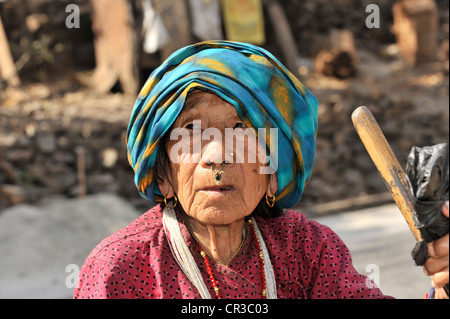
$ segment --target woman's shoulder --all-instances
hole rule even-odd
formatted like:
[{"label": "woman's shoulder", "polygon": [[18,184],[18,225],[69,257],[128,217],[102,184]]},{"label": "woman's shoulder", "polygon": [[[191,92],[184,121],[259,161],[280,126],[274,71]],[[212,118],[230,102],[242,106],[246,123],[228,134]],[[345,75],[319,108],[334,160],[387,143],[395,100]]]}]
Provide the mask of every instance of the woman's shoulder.
[{"label": "woman's shoulder", "polygon": [[327,226],[306,217],[303,213],[293,210],[285,210],[280,216],[263,220],[261,219],[257,220],[259,226],[263,234],[275,241],[282,243],[288,242],[294,245],[313,247],[321,246],[331,244],[341,246],[343,243],[337,234]]},{"label": "woman's shoulder", "polygon": [[[74,298],[106,298],[109,296],[117,296],[117,292],[114,289],[119,281],[128,281],[139,276],[139,273],[148,262],[148,257],[152,249],[168,246],[165,239],[162,223],[162,214],[160,206],[155,206],[125,227],[105,238],[95,247],[85,261],[80,271],[77,287],[74,292]],[[120,295],[123,297],[133,297],[132,290],[125,290],[132,295]]]},{"label": "woman's shoulder", "polygon": [[282,214],[278,216],[273,218],[263,219],[258,219],[258,225],[262,224],[262,227],[273,228],[285,228],[295,230],[295,234],[301,231],[310,231],[314,230],[315,232],[320,231],[331,231],[328,227],[318,222],[308,218],[302,213],[298,211],[294,210],[289,210],[285,209]]},{"label": "woman's shoulder", "polygon": [[129,224],[123,228],[118,230],[109,236],[103,239],[92,251],[88,257],[87,260],[99,259],[104,261],[108,260],[112,256],[115,258],[123,252],[137,246],[140,246],[148,244],[162,231],[162,211],[160,205],[157,205],[146,212]]}]

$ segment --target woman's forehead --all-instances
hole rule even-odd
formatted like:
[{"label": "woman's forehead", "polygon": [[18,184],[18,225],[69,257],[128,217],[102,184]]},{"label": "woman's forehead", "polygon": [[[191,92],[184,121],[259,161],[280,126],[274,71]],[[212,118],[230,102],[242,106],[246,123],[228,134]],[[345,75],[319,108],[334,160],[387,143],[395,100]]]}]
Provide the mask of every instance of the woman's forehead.
[{"label": "woman's forehead", "polygon": [[200,111],[203,113],[212,113],[217,115],[222,113],[227,116],[232,115],[238,116],[237,112],[234,106],[221,98],[216,94],[203,91],[200,90],[196,90],[188,95],[182,111],[180,115],[185,115],[191,113],[196,113]]},{"label": "woman's forehead", "polygon": [[199,90],[195,90],[187,96],[186,101],[183,108],[183,112],[191,110],[191,109],[200,104],[206,104],[210,103],[211,97],[208,96],[210,95],[201,94],[203,93],[207,93]]}]

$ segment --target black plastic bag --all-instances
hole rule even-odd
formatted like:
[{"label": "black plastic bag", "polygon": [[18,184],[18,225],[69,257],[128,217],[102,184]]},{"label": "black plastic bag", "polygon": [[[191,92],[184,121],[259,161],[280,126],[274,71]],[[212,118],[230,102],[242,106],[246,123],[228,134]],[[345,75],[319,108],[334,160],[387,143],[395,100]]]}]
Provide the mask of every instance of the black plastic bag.
[{"label": "black plastic bag", "polygon": [[424,265],[429,256],[427,250],[427,243],[445,236],[449,231],[449,220],[443,215],[441,211],[445,201],[449,199],[449,150],[447,144],[436,144],[438,145],[420,148],[418,147],[413,147],[408,157],[406,168],[406,182],[412,198],[414,206],[414,221],[422,236],[423,240],[417,243],[412,252],[412,256],[417,266]]}]

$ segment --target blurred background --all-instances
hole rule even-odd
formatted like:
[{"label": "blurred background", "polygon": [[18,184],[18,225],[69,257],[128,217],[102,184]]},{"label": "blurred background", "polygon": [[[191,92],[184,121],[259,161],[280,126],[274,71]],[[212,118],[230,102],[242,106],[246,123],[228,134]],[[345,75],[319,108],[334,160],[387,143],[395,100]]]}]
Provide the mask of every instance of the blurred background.
[{"label": "blurred background", "polygon": [[[350,211],[360,212],[362,208],[385,207],[393,202],[353,127],[350,117],[356,107],[366,104],[378,121],[400,163],[404,164],[412,146],[426,146],[449,141],[449,2],[445,0],[193,0],[0,0],[0,252],[0,297],[45,297],[70,298],[71,275],[76,273],[76,267],[66,270],[66,265],[81,266],[87,255],[99,240],[128,223],[152,206],[137,193],[126,155],[125,134],[131,111],[139,89],[153,70],[176,49],[202,40],[223,39],[254,43],[267,49],[280,59],[319,99],[319,132],[317,138],[317,153],[313,176],[297,209],[314,219],[329,218],[327,222],[339,224],[334,218]],[[414,243],[410,242],[400,249],[408,256]],[[399,297],[420,297],[421,291]]]}]

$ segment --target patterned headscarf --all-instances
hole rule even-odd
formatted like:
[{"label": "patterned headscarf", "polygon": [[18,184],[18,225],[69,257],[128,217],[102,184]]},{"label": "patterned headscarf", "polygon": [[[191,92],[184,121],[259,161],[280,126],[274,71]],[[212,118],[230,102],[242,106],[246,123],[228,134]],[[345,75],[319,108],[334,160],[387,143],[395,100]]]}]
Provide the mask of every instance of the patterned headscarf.
[{"label": "patterned headscarf", "polygon": [[240,118],[249,128],[278,128],[278,166],[276,172],[278,181],[277,206],[281,208],[294,207],[300,199],[305,185],[310,180],[315,154],[315,141],[318,123],[318,101],[303,84],[296,78],[270,53],[263,49],[253,45],[235,42],[221,41],[207,41],[182,48],[174,53],[150,75],[138,96],[131,117],[127,134],[128,159],[135,172],[135,183],[141,195],[154,203],[161,201],[162,197],[154,177],[154,168],[160,142],[183,109],[188,93],[196,88],[208,91],[217,95],[235,107]]}]

